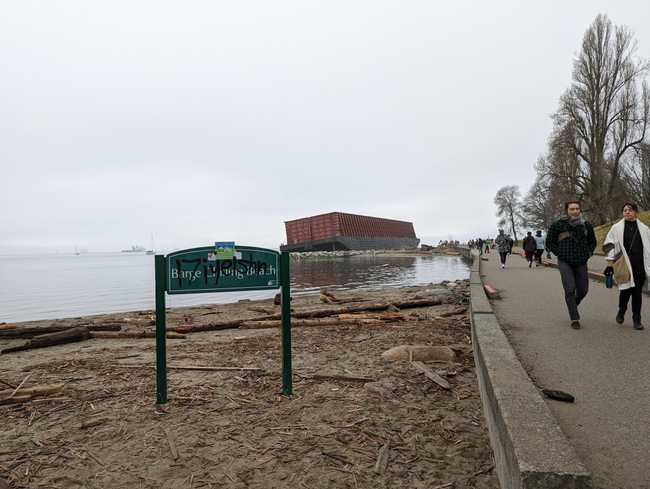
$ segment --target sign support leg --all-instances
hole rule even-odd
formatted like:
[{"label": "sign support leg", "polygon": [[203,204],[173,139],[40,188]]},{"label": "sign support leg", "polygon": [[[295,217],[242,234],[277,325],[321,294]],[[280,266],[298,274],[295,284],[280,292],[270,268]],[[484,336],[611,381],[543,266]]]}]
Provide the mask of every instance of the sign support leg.
[{"label": "sign support leg", "polygon": [[291,340],[290,284],[289,261],[289,252],[282,252],[280,258],[281,305],[282,327],[282,393],[287,396],[292,395],[292,363]]},{"label": "sign support leg", "polygon": [[166,291],[165,258],[163,255],[155,255],[155,278],[156,328],[156,396],[157,404],[161,405],[168,403],[167,392],[166,344],[166,304],[165,295]]}]

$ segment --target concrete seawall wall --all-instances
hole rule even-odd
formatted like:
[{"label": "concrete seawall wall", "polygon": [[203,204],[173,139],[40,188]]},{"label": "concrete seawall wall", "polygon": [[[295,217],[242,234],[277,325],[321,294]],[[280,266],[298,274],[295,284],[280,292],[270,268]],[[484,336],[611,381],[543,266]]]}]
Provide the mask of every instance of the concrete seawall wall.
[{"label": "concrete seawall wall", "polygon": [[520,363],[501,327],[484,292],[480,271],[481,261],[477,255],[473,255],[470,278],[472,335],[474,354],[483,408],[489,431],[490,441],[494,454],[497,474],[502,489],[554,489],[592,489],[591,476],[582,464],[560,428],[545,402]]}]

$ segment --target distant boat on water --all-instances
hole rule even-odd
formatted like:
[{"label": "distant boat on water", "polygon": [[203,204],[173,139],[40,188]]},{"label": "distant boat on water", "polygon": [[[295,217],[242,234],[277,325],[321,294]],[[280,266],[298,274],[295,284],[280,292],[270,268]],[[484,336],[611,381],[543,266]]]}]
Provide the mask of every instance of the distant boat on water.
[{"label": "distant boat on water", "polygon": [[147,255],[153,255],[155,252],[153,233],[151,235],[151,248],[148,250],[146,252]]},{"label": "distant boat on water", "polygon": [[147,250],[143,247],[138,245],[132,245],[130,249],[125,249],[120,251],[123,253],[131,253],[144,252]]}]

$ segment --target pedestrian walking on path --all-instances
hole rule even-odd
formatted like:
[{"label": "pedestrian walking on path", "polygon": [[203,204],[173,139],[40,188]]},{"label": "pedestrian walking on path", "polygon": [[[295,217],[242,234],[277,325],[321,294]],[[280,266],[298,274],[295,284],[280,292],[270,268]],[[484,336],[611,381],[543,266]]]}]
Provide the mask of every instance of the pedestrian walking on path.
[{"label": "pedestrian walking on path", "polygon": [[490,254],[491,243],[489,239],[486,239],[485,242],[485,252],[486,254]]},{"label": "pedestrian walking on path", "polygon": [[565,294],[565,299],[571,321],[571,327],[575,329],[581,328],[578,306],[588,293],[589,285],[589,280],[587,264],[588,260],[592,256],[596,246],[596,240],[593,228],[582,216],[581,205],[579,201],[570,201],[565,204],[566,215],[552,224],[548,230],[546,244],[549,250],[557,256],[560,273]]},{"label": "pedestrian walking on path", "polygon": [[537,251],[537,243],[535,239],[532,235],[532,232],[529,231],[523,241],[522,246],[525,253],[529,268],[531,268]]},{"label": "pedestrian walking on path", "polygon": [[[642,222],[637,219],[638,207],[635,203],[626,203],[623,207],[623,219],[612,226],[604,241],[603,251],[607,253],[607,261],[613,265],[616,260],[622,259],[626,265],[622,268],[627,270],[628,280],[617,284],[619,289],[619,303],[616,321],[619,325],[623,323],[630,297],[632,298],[632,316],[634,329],[639,330],[645,329],[641,322],[642,292],[645,283],[650,275],[650,229]],[[605,272],[614,272],[611,264]]]},{"label": "pedestrian walking on path", "polygon": [[505,268],[506,262],[506,258],[510,250],[510,242],[509,237],[505,235],[503,229],[499,230],[499,234],[494,241],[494,243],[497,247],[500,256],[501,266],[502,269]]},{"label": "pedestrian walking on path", "polygon": [[546,239],[542,235],[542,231],[537,229],[536,233],[534,240],[535,239],[537,247],[535,253],[535,258],[538,266],[542,266],[542,258],[544,251],[546,247]]}]

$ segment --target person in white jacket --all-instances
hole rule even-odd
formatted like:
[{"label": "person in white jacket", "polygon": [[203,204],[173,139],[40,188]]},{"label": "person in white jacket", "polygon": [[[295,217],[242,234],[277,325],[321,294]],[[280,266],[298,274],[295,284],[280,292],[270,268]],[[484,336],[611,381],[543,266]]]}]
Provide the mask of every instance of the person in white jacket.
[{"label": "person in white jacket", "polygon": [[622,325],[630,297],[632,298],[632,316],[634,329],[640,330],[644,329],[641,321],[642,291],[645,283],[650,275],[650,229],[644,223],[637,219],[638,207],[635,203],[624,203],[623,208],[623,219],[612,226],[604,241],[603,251],[607,253],[607,260],[612,263],[622,254],[630,272],[630,281],[623,283],[617,284],[619,289],[619,307],[616,322]]}]

